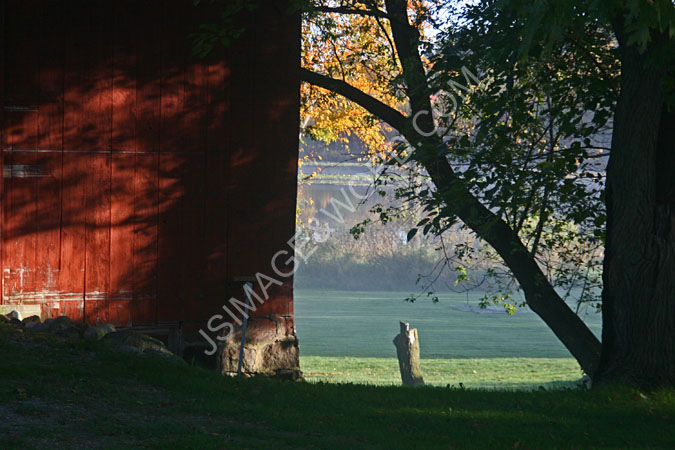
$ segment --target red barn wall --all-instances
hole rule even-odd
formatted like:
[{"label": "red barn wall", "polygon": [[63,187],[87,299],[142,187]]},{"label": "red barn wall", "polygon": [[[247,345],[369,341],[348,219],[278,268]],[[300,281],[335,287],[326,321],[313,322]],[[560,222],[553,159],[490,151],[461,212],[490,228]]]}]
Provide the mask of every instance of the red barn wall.
[{"label": "red barn wall", "polygon": [[[0,94],[2,98],[1,155],[3,164],[1,217],[2,304],[40,304],[44,318],[64,315],[89,323],[112,323],[124,326],[179,321],[194,332],[232,296],[243,299],[240,278],[262,272],[271,276],[270,259],[294,234],[297,166],[299,56],[299,16],[288,14],[282,2],[273,2],[243,20],[244,35],[227,49],[216,47],[207,61],[192,57],[188,34],[215,17],[193,6],[192,0],[74,1],[1,0],[3,18]],[[274,288],[271,299],[253,315],[282,317],[292,327],[292,279],[285,279],[284,286]]]}]

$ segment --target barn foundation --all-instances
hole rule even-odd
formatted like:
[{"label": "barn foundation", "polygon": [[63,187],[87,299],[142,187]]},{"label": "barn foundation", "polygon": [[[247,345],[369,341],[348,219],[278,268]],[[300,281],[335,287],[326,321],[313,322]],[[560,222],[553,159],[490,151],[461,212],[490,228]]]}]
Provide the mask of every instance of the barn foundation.
[{"label": "barn foundation", "polygon": [[[259,375],[280,377],[295,380],[302,378],[299,366],[299,348],[292,317],[271,317],[269,318],[252,318],[248,320],[242,367],[242,374],[249,376]],[[241,335],[241,328],[239,325],[226,341],[219,345],[216,357],[218,371],[223,374],[233,376],[237,374],[240,353]]]}]

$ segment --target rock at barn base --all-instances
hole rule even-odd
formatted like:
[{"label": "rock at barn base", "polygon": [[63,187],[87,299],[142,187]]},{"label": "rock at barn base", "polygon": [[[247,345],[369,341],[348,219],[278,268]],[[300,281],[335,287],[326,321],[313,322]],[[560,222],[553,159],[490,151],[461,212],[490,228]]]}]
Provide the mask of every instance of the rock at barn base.
[{"label": "rock at barn base", "polygon": [[100,340],[104,338],[107,334],[111,333],[116,332],[115,326],[110,324],[105,324],[94,327],[91,327],[86,330],[83,337],[90,340]]},{"label": "rock at barn base", "polygon": [[61,316],[52,320],[48,320],[44,322],[47,326],[49,332],[57,336],[76,338],[80,338],[86,329],[86,325],[72,321],[68,316]]},{"label": "rock at barn base", "polygon": [[45,323],[37,322],[29,322],[25,324],[25,330],[35,333],[49,332],[49,327]]},{"label": "rock at barn base", "polygon": [[22,323],[26,324],[31,323],[39,323],[42,321],[41,320],[40,316],[34,315],[32,316],[26,317],[22,319]]},{"label": "rock at barn base", "polygon": [[13,310],[6,315],[8,319],[15,319],[19,321],[22,321],[22,317],[20,313],[18,311],[14,310]]},{"label": "rock at barn base", "polygon": [[133,348],[137,349],[139,353],[156,354],[160,354],[168,356],[175,356],[168,350],[163,342],[153,337],[129,330],[112,332],[105,335],[102,340],[107,343],[120,350],[134,352]]},{"label": "rock at barn base", "polygon": [[[260,375],[277,377],[292,380],[302,380],[302,375],[299,366],[299,352],[298,341],[294,331],[292,319],[282,318],[250,318],[247,325],[242,372],[246,376]],[[217,355],[217,370],[221,373],[227,375],[236,375],[239,361],[241,338],[241,328],[237,328],[233,334],[224,342],[219,344]]]}]

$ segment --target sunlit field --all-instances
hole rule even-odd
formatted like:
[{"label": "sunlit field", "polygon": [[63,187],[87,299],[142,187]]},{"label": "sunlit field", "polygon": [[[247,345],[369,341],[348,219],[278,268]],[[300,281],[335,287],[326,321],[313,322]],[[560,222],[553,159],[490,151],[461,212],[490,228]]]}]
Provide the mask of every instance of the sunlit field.
[{"label": "sunlit field", "polygon": [[[418,330],[421,346],[422,367],[426,383],[431,385],[497,389],[524,389],[574,387],[583,375],[577,363],[538,316],[528,310],[522,310],[511,316],[500,312],[499,308],[481,310],[477,305],[480,294],[441,294],[438,304],[424,298],[412,304],[404,301],[408,294],[403,292],[359,292],[295,290],[296,326],[301,348],[301,367],[308,381],[388,385],[401,383],[392,339],[398,333],[399,321],[408,322]],[[590,310],[581,315],[595,333],[600,334],[600,315]]]}]

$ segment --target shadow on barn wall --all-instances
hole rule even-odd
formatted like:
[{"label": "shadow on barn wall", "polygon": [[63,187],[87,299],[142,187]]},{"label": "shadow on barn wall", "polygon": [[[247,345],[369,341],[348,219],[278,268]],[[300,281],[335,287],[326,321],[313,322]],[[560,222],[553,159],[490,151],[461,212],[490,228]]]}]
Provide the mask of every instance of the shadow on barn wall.
[{"label": "shadow on barn wall", "polygon": [[[243,298],[240,279],[261,272],[271,276],[270,259],[294,234],[297,158],[299,59],[299,21],[282,8],[269,6],[248,20],[244,36],[230,49],[217,49],[209,62],[193,59],[188,34],[213,17],[188,1],[31,1],[3,0],[4,22],[3,134],[2,251],[2,304],[40,304],[45,317],[66,314],[76,320],[127,325],[180,322],[193,333],[232,296]],[[254,315],[281,318],[292,333],[292,279],[288,279]]]}]

